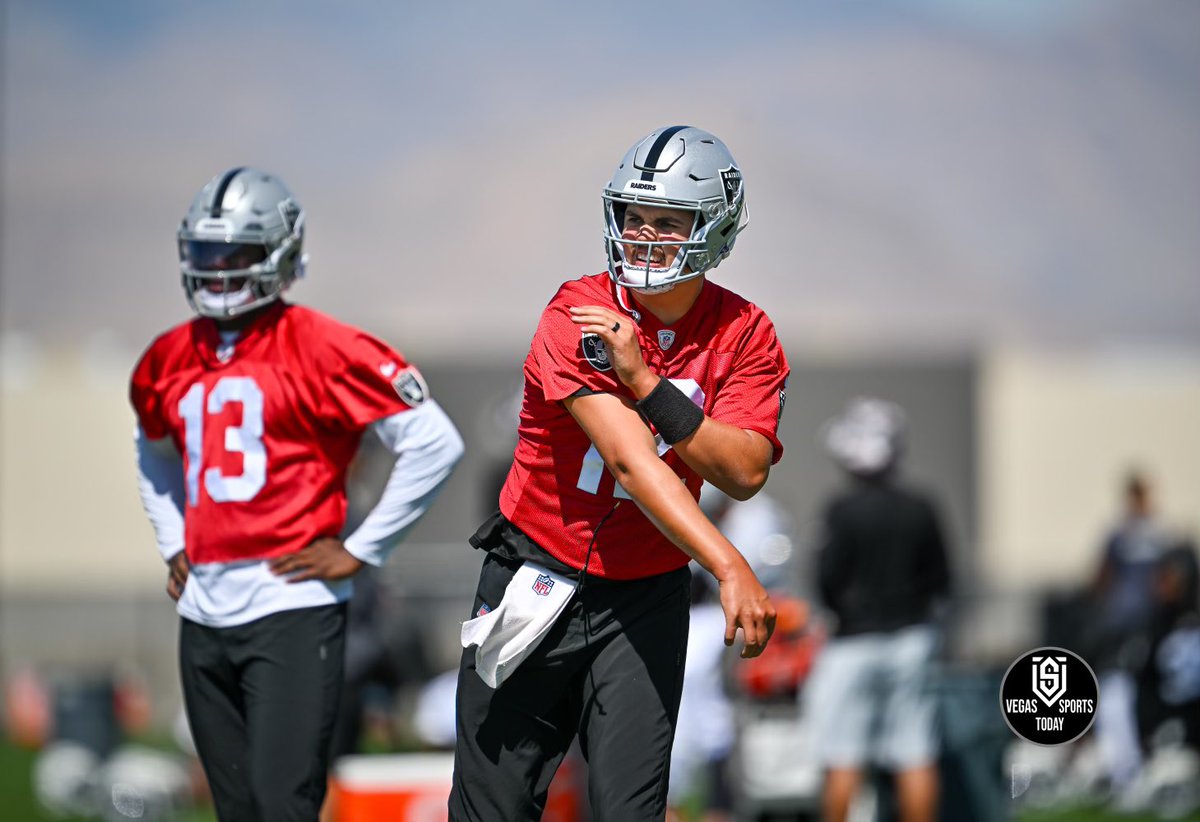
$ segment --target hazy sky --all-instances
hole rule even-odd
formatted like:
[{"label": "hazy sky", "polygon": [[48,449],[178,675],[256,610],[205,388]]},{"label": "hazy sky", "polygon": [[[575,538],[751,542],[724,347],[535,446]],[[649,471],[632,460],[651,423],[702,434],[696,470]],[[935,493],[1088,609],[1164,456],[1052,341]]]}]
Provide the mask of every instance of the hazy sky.
[{"label": "hazy sky", "polygon": [[1200,345],[1200,4],[1127,0],[864,3],[725,2],[479,3],[107,3],[9,0],[3,30],[3,209],[0,218],[0,326],[6,335],[75,344],[103,335],[134,348],[189,313],[178,282],[173,231],[196,189],[230,165],[254,164],[282,175],[308,210],[310,277],[291,296],[384,334],[409,353],[509,353],[526,345],[538,314],[561,280],[603,268],[599,190],[628,146],[656,126],[685,122],[709,129],[727,141],[745,172],[751,225],[714,277],[765,306],[795,351],[971,349],[998,342]]}]

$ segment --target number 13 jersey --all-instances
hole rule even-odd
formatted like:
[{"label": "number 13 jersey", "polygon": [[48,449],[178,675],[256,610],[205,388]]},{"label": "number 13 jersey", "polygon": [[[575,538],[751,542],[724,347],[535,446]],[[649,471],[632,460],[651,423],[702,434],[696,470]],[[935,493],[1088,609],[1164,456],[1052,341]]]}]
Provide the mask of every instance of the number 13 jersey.
[{"label": "number 13 jersey", "polygon": [[[594,335],[585,337],[570,317],[569,307],[599,304],[627,315],[606,272],[565,283],[544,310],[524,365],[525,385],[514,462],[500,495],[500,511],[546,552],[575,569],[583,568],[589,545],[595,540],[586,572],[605,578],[634,579],[663,573],[684,566],[689,558],[665,537],[617,485],[585,432],[561,402],[576,393],[610,393],[634,399],[612,369],[603,346]],[[707,280],[693,307],[676,323],[664,327],[651,313],[642,311],[637,329],[643,355],[650,370],[675,383],[713,419],[765,435],[774,447],[773,462],[777,462],[783,451],[777,432],[789,369],[771,321],[757,306]],[[659,444],[660,455],[698,498],[702,479],[665,445]],[[625,305],[637,305],[626,296]]]},{"label": "number 13 jersey", "polygon": [[281,302],[263,311],[231,346],[224,346],[214,321],[199,317],[165,332],[151,344],[135,368],[129,393],[140,424],[149,440],[170,437],[183,457],[185,484],[184,537],[188,559],[192,564],[267,559],[299,550],[319,537],[337,537],[346,516],[345,474],[364,430],[372,422],[419,405],[428,393],[418,372],[398,353],[376,338],[310,309]]}]

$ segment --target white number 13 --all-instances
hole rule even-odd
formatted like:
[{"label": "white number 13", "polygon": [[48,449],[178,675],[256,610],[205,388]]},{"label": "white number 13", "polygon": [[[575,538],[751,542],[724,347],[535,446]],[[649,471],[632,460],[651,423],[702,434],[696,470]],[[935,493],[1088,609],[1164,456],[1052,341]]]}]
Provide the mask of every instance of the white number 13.
[{"label": "white number 13", "polygon": [[208,395],[205,409],[205,386],[201,383],[194,384],[179,402],[178,410],[185,423],[185,443],[187,454],[186,488],[188,505],[194,506],[198,503],[200,470],[203,457],[204,416],[219,414],[228,402],[242,403],[242,425],[225,428],[224,450],[243,454],[243,469],[241,474],[233,476],[224,475],[219,467],[210,467],[204,473],[204,486],[209,497],[215,502],[244,502],[253,498],[266,484],[266,453],[263,441],[263,393],[251,377],[226,376],[218,380]]}]

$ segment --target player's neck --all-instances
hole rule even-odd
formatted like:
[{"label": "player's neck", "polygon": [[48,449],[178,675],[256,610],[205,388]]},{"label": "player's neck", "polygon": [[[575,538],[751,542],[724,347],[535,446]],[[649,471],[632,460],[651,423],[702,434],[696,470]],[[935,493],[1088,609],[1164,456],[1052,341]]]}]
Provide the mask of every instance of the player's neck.
[{"label": "player's neck", "polygon": [[672,290],[659,294],[645,294],[633,291],[634,300],[642,307],[651,313],[664,325],[670,325],[682,318],[697,300],[703,289],[705,282],[704,275],[677,284]]}]

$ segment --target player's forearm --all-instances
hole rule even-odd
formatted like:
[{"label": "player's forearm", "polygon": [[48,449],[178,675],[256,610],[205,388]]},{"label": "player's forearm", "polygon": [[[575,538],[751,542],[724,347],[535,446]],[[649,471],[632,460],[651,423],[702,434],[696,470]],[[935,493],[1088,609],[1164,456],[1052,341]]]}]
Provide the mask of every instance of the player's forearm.
[{"label": "player's forearm", "polygon": [[744,558],[737,550],[704,515],[680,478],[652,450],[642,454],[618,456],[608,464],[616,479],[639,507],[665,536],[719,580],[727,579],[740,567],[746,565]]},{"label": "player's forearm", "polygon": [[749,499],[763,487],[769,474],[770,455],[762,456],[761,435],[706,417],[697,430],[690,436],[676,443],[673,448],[686,464],[708,481],[734,499],[741,500]]},{"label": "player's forearm", "polygon": [[139,494],[144,510],[152,526],[159,551],[164,560],[169,560],[184,548],[184,482],[182,460],[170,440],[149,440],[139,425],[135,437]]},{"label": "player's forearm", "polygon": [[366,515],[357,529],[343,540],[346,550],[361,561],[374,566],[381,566],[390,552],[432,505],[464,453],[463,441],[452,421],[432,399],[420,408],[377,421],[371,428],[388,449],[398,455],[377,503]]}]

